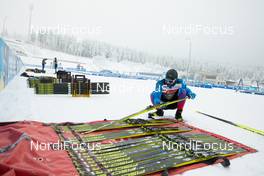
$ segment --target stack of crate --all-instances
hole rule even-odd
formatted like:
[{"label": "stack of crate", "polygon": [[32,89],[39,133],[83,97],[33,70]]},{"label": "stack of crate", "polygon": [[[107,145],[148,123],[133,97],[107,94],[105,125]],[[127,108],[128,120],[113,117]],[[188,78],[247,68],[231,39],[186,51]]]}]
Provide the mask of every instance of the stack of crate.
[{"label": "stack of crate", "polygon": [[91,83],[90,80],[85,77],[85,75],[71,75],[71,72],[63,71],[58,71],[57,74],[57,78],[51,77],[32,77],[28,78],[28,86],[31,88],[35,88],[35,93],[38,94],[58,94],[71,95],[74,97],[89,97],[91,93],[98,94],[109,94],[109,83],[104,83],[100,82],[96,83]]},{"label": "stack of crate", "polygon": [[75,75],[75,76],[72,80],[71,88],[72,96],[75,97],[89,97],[90,95],[90,80],[86,78],[85,79],[85,75]]},{"label": "stack of crate", "polygon": [[61,70],[57,72],[57,78],[60,84],[61,83],[71,83],[72,79],[71,72],[65,71],[61,71]]},{"label": "stack of crate", "polygon": [[29,77],[27,81],[29,89],[30,88],[35,88],[38,83],[39,83],[39,78],[35,77]]},{"label": "stack of crate", "polygon": [[57,77],[58,83],[55,83],[54,86],[54,94],[71,94],[71,83],[72,79],[71,72],[59,70],[57,73]]},{"label": "stack of crate", "polygon": [[53,86],[55,82],[56,84],[57,80],[57,79],[53,77],[39,77],[39,82],[40,83],[36,84],[35,89],[35,93],[38,94],[54,94],[54,86]]}]

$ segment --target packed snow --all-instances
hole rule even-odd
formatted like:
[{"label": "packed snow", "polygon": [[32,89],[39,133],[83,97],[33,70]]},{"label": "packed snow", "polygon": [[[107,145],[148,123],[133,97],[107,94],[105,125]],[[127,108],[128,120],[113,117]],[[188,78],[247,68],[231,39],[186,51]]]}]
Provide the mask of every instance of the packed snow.
[{"label": "packed snow", "polygon": [[[33,90],[27,87],[26,78],[22,77],[18,75],[9,83],[5,89],[0,92],[0,122],[8,121],[29,120],[48,122],[85,122],[105,119],[118,119],[143,109],[151,103],[149,95],[155,86],[155,80],[143,80],[116,78],[93,76],[87,76],[92,82],[101,81],[110,83],[110,95],[93,95],[89,98],[83,97],[74,97],[63,95],[35,95]],[[214,115],[238,123],[262,130],[264,130],[263,123],[264,123],[263,114],[264,96],[245,94],[239,93],[231,90],[219,89],[209,89],[190,87],[197,95],[196,100],[187,100],[183,115],[186,122],[192,125],[237,141],[254,148],[258,150],[258,153],[251,154],[232,160],[230,168],[224,168],[219,164],[189,171],[182,174],[185,176],[194,176],[220,175],[231,176],[235,175],[246,176],[260,176],[264,175],[263,164],[260,162],[264,160],[264,137],[204,116],[194,112],[197,110]],[[42,52],[41,57],[54,57],[54,51],[37,49],[39,53],[33,53],[36,55]],[[24,62],[29,63],[34,60],[39,65],[42,59],[25,56],[22,58]],[[128,71],[147,67],[149,66],[142,65],[137,68],[132,67],[129,62],[124,65]],[[108,63],[108,67],[120,69],[117,63],[113,62]],[[176,112],[171,110],[164,113],[169,116],[173,117]],[[69,58],[79,62],[78,57],[70,56]],[[48,69],[50,75],[54,70]],[[89,63],[92,69],[94,63]],[[146,118],[146,115],[142,115],[141,118]],[[57,51],[55,56],[59,57]],[[30,49],[25,49],[27,53]]]}]

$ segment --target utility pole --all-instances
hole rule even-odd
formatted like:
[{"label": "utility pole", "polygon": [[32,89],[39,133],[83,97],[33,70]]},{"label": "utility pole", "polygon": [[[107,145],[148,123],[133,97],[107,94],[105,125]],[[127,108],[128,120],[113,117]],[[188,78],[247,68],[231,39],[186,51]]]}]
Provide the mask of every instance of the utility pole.
[{"label": "utility pole", "polygon": [[30,4],[29,9],[29,20],[28,33],[28,41],[32,40],[31,39],[31,28],[32,14],[34,7],[34,5],[32,4]]},{"label": "utility pole", "polygon": [[189,51],[188,58],[189,56],[188,61],[187,70],[186,73],[187,71],[186,76],[187,77],[186,80],[188,80],[189,76],[190,66],[191,62],[191,58],[192,46],[191,38],[189,38],[185,39],[189,42]]}]

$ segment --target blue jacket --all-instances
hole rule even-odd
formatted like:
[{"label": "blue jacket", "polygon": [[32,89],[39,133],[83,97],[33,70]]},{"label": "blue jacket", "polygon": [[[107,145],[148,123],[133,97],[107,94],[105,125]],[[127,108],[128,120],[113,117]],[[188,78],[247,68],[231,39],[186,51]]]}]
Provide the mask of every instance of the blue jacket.
[{"label": "blue jacket", "polygon": [[171,85],[167,85],[165,82],[165,79],[164,79],[157,81],[155,91],[152,93],[152,97],[154,104],[159,104],[161,100],[160,101],[162,94],[166,94],[175,93],[177,90],[177,94],[179,95],[183,92],[185,91],[186,92],[186,96],[190,97],[193,93],[187,86],[184,80],[180,79],[177,79],[175,83]]}]

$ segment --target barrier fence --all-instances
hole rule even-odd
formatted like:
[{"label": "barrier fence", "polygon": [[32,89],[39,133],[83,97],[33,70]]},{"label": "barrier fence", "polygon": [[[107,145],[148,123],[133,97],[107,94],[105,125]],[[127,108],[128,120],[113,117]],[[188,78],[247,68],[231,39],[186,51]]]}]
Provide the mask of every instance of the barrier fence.
[{"label": "barrier fence", "polygon": [[20,58],[17,56],[15,54],[7,45],[1,37],[0,40],[0,91],[9,83],[20,70],[23,65],[23,64]]}]

